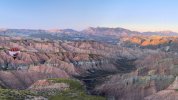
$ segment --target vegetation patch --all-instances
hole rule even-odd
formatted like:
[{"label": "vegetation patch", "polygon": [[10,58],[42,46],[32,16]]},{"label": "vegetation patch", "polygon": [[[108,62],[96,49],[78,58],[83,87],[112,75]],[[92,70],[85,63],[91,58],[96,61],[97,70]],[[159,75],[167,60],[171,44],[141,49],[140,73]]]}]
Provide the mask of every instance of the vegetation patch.
[{"label": "vegetation patch", "polygon": [[106,100],[105,98],[100,96],[96,96],[88,95],[85,91],[83,85],[80,83],[81,82],[73,79],[61,79],[57,78],[55,79],[48,79],[48,80],[53,82],[56,83],[65,83],[69,85],[69,89],[68,89],[61,91],[53,91],[55,92],[54,95],[48,95],[51,93],[45,93],[45,90],[44,93],[33,92],[29,90],[22,90],[6,89],[1,89],[0,87],[0,100],[23,100],[28,99],[30,100],[37,97],[44,97],[49,99],[50,100]]},{"label": "vegetation patch", "polygon": [[0,48],[0,50],[5,50],[5,48]]},{"label": "vegetation patch", "polygon": [[54,79],[48,79],[48,80],[53,82],[56,83],[66,83],[70,85],[70,89],[73,90],[83,91],[84,89],[82,85],[79,81],[72,79],[56,78],[52,78]]},{"label": "vegetation patch", "polygon": [[48,79],[48,80],[58,83],[66,83],[70,85],[70,89],[60,92],[56,95],[54,96],[49,97],[49,100],[107,100],[103,97],[99,96],[94,96],[86,94],[86,93],[83,86],[82,85],[79,81],[71,79]]},{"label": "vegetation patch", "polygon": [[63,91],[65,92],[61,92],[60,94],[50,97],[49,100],[107,100],[103,97],[97,96],[93,96],[85,94],[84,92],[70,91]]},{"label": "vegetation patch", "polygon": [[26,90],[20,90],[6,89],[0,89],[0,100],[24,100],[29,96],[36,96],[36,94]]}]

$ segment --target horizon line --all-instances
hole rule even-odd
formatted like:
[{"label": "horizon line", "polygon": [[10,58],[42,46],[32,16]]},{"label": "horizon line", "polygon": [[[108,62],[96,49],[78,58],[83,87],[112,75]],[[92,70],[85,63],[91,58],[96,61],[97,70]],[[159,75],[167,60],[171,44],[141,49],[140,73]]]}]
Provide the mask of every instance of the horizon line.
[{"label": "horizon line", "polygon": [[68,28],[0,28],[0,31],[2,31],[10,29],[15,29],[19,30],[17,29],[22,30],[42,30],[46,31],[55,30],[60,30],[71,29],[76,31],[80,31],[79,32],[89,28],[114,28],[112,29],[120,28],[128,30],[142,33],[147,32],[171,32],[178,33],[178,31],[168,30],[170,29],[166,30],[168,29],[163,30],[165,29],[156,30],[152,31],[154,30],[148,30],[142,31],[137,29],[131,28],[121,27],[117,26],[119,27],[111,27],[107,26],[109,27],[105,26],[98,26],[92,27],[94,26],[90,26],[82,29]]}]

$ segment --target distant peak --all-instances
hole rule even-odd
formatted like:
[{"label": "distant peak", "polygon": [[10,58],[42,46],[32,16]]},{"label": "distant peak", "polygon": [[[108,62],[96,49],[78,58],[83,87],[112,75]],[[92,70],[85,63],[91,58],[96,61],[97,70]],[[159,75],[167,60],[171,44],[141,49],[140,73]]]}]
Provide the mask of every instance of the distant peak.
[{"label": "distant peak", "polygon": [[168,30],[164,31],[158,31],[161,33],[167,34],[174,33],[175,33],[175,32]]},{"label": "distant peak", "polygon": [[114,27],[116,28],[110,27],[89,27],[86,29],[85,30],[95,31],[93,30],[128,30],[120,27]]},{"label": "distant peak", "polygon": [[0,28],[0,32],[5,31],[8,29],[2,28]]},{"label": "distant peak", "polygon": [[59,32],[61,30],[59,29],[50,29],[46,31],[54,33],[56,32]]}]

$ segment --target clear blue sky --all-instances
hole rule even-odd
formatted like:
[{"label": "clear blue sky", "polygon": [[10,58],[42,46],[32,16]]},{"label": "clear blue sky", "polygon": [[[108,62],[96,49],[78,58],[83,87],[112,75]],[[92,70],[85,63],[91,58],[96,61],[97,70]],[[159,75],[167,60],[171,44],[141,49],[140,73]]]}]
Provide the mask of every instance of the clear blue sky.
[{"label": "clear blue sky", "polygon": [[86,28],[90,26],[97,27],[97,26],[114,27],[121,27],[128,28],[133,30],[144,31],[172,30],[178,32],[178,0],[0,0],[0,28],[21,28],[42,29],[71,28],[79,30]]}]

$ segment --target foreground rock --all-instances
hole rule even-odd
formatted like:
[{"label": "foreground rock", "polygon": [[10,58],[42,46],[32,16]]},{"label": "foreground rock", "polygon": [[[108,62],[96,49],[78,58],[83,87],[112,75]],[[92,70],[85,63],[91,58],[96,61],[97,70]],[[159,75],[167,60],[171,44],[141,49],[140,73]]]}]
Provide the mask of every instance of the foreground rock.
[{"label": "foreground rock", "polygon": [[175,80],[167,89],[163,90],[160,91],[152,95],[145,97],[144,100],[178,100],[178,77],[176,77]]},{"label": "foreground rock", "polygon": [[163,91],[159,91],[158,93],[152,95],[145,98],[143,99],[146,100],[178,100],[178,92],[174,90],[161,90]]},{"label": "foreground rock", "polygon": [[10,71],[0,71],[0,80],[1,86],[5,88],[18,89],[25,89],[31,85],[35,82],[41,79],[52,78],[67,78],[69,77],[67,73],[66,72],[54,67],[40,66],[36,66],[29,68],[29,70]]}]

